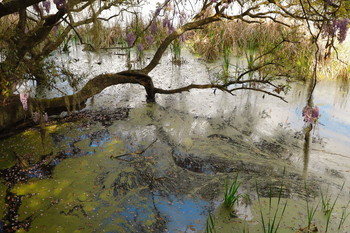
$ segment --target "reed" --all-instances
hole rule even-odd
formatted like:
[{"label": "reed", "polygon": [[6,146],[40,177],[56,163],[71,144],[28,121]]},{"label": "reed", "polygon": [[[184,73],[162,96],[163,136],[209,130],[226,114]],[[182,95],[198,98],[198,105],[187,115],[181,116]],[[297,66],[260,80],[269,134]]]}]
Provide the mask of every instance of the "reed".
[{"label": "reed", "polygon": [[226,179],[225,184],[225,191],[224,200],[224,204],[226,207],[231,209],[235,203],[239,200],[240,194],[237,192],[240,185],[240,182],[238,182],[238,173],[230,185],[229,184],[228,178]]},{"label": "reed", "polygon": [[213,218],[210,212],[209,211],[209,215],[206,223],[206,233],[216,233],[215,227],[215,223]]}]

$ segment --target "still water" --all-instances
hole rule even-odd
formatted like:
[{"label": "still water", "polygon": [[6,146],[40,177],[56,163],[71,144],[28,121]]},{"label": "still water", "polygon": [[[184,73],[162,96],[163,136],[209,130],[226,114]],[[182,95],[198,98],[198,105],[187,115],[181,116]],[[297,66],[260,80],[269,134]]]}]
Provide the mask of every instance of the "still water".
[{"label": "still water", "polygon": [[[339,194],[332,213],[328,232],[350,232],[349,219],[338,227],[349,199],[350,181],[350,108],[349,83],[332,80],[325,80],[317,83],[312,102],[320,108],[321,117],[309,135],[310,143],[305,144],[305,125],[301,113],[307,98],[307,89],[305,83],[294,83],[286,96],[288,103],[260,93],[246,91],[236,92],[235,96],[211,90],[194,90],[186,93],[157,97],[157,104],[146,104],[144,90],[136,85],[128,85],[109,87],[89,101],[86,108],[77,116],[54,117],[42,128],[36,127],[0,141],[0,232],[129,232],[204,232],[209,211],[214,219],[217,232],[263,232],[261,213],[267,219],[278,209],[278,219],[287,200],[287,206],[282,219],[280,232],[295,232],[307,226],[307,204],[316,208],[314,221],[320,232],[325,232],[327,219],[322,211],[321,192],[330,199],[329,203],[333,204]],[[220,63],[207,64],[183,50],[184,63],[179,67],[172,65],[170,54],[164,57],[160,64],[150,75],[154,80],[155,86],[165,88],[177,88],[184,84],[205,83],[212,79],[213,71]],[[77,74],[85,75],[80,85],[95,75],[106,72],[116,72],[125,69],[124,57],[113,51],[98,54],[80,51],[77,47],[69,54],[63,54],[58,58]],[[233,179],[238,172],[241,185],[238,191],[242,196],[232,212],[222,206],[226,178]],[[74,92],[67,82],[62,82],[59,87],[68,94]],[[61,93],[50,92],[49,98]],[[281,201],[277,199],[282,186]],[[258,201],[257,188],[259,192],[260,206]]]}]

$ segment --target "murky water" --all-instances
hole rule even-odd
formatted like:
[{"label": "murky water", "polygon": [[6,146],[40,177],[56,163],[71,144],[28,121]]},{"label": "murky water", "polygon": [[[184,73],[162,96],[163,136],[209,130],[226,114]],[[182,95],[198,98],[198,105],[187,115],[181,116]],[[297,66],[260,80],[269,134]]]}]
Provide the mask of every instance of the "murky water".
[{"label": "murky water", "polygon": [[[0,232],[22,232],[26,229],[30,232],[204,232],[209,212],[213,213],[217,232],[248,232],[262,232],[261,209],[266,221],[276,207],[282,212],[284,202],[288,202],[281,224],[281,232],[294,232],[307,226],[307,199],[310,206],[316,206],[320,199],[320,190],[330,196],[332,203],[340,192],[333,211],[328,232],[350,232],[349,219],[337,230],[341,216],[349,198],[350,164],[350,109],[348,84],[334,81],[322,81],[317,84],[313,97],[315,105],[320,106],[321,116],[320,121],[311,133],[311,140],[305,151],[305,133],[301,112],[306,103],[307,95],[306,84],[296,82],[286,97],[288,104],[278,99],[258,93],[242,91],[233,96],[213,90],[196,90],[186,93],[157,97],[157,104],[146,104],[144,90],[136,85],[109,87],[90,101],[80,117],[73,117],[47,123],[44,138],[38,127],[0,141],[1,178],[0,191],[0,217]],[[155,85],[164,88],[173,88],[192,83],[206,83],[211,78],[207,70],[219,64],[206,64],[184,51],[185,61],[181,67],[172,66],[170,55],[166,56],[151,74],[155,79]],[[111,52],[100,55],[76,52],[60,56],[63,62],[71,61],[68,66],[78,73],[86,72],[88,79],[101,72],[115,72],[125,69],[124,57]],[[226,177],[233,178],[238,172],[241,185],[238,193],[246,195],[235,208],[235,215],[222,206]],[[319,203],[314,219],[320,233],[326,229],[326,218]],[[280,206],[276,200],[280,185],[284,186]],[[73,90],[63,82],[64,91],[70,94]],[[261,200],[259,207],[256,189],[258,187]],[[272,196],[272,207],[269,213],[269,196]],[[98,115],[92,112],[103,109]]]}]

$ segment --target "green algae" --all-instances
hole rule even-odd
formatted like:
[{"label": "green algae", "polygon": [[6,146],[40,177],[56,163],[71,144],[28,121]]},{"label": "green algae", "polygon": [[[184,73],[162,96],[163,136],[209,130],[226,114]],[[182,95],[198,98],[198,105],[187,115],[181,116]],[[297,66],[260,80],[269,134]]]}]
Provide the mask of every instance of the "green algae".
[{"label": "green algae", "polygon": [[[125,152],[122,141],[117,137],[113,137],[100,148],[93,148],[95,154],[82,157],[66,159],[62,161],[55,167],[53,175],[50,179],[31,179],[26,183],[18,184],[11,190],[17,195],[22,196],[22,204],[19,210],[20,221],[32,216],[33,221],[29,232],[89,232],[98,231],[105,220],[109,216],[117,215],[124,210],[123,203],[131,204],[130,199],[137,200],[135,204],[141,201],[146,202],[147,198],[140,198],[139,193],[146,189],[147,186],[138,186],[131,189],[123,196],[117,199],[112,193],[113,184],[121,172],[126,172],[130,174],[135,173],[135,169],[129,166],[121,166],[120,162],[109,158],[111,154],[121,154]],[[119,216],[112,219],[105,227],[105,231],[111,231],[126,232],[135,231],[128,221]],[[146,204],[141,204],[145,210],[150,212],[150,216],[144,221],[144,225],[150,227],[155,224],[156,220],[155,216]],[[86,151],[92,151],[90,144],[91,140],[89,138],[76,142],[75,146]],[[66,136],[76,138],[81,132],[77,129],[71,128]],[[121,180],[130,186],[135,185],[129,180]],[[103,181],[99,182],[97,178],[104,175]],[[98,125],[89,130],[90,132],[98,129]],[[65,130],[57,132],[65,134]],[[124,230],[125,226],[128,226],[128,230]],[[29,140],[25,143],[31,143]]]}]

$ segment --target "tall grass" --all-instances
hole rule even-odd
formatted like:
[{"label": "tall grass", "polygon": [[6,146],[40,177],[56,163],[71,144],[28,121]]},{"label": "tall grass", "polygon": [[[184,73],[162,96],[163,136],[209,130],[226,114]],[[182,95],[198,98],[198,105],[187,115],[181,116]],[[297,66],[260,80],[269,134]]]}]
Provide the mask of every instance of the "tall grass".
[{"label": "tall grass", "polygon": [[346,182],[344,182],[338,194],[331,205],[330,206],[329,210],[325,213],[326,217],[326,227],[325,232],[327,233],[328,231],[328,229],[331,218],[332,213],[334,209],[336,203],[344,187],[345,183]]},{"label": "tall grass", "polygon": [[180,65],[181,63],[181,40],[178,38],[174,40],[171,45],[172,55],[173,55],[172,58],[172,62],[175,64]]},{"label": "tall grass", "polygon": [[206,233],[216,233],[215,224],[213,217],[212,216],[210,212],[206,223]]},{"label": "tall grass", "polygon": [[228,178],[226,179],[225,184],[225,190],[224,201],[224,205],[228,208],[232,208],[237,201],[238,201],[240,196],[237,191],[240,185],[240,182],[238,182],[238,173],[232,182],[230,186]]},{"label": "tall grass", "polygon": [[[313,57],[313,50],[308,39],[296,28],[287,28],[276,23],[248,24],[241,21],[233,22],[218,22],[209,25],[202,30],[192,33],[189,38],[190,46],[194,53],[198,54],[210,62],[224,56],[225,60],[226,53],[225,49],[229,47],[234,53],[231,55],[240,57],[245,56],[249,63],[248,68],[261,64],[270,63],[274,63],[274,65],[265,67],[261,70],[262,74],[274,73],[300,79],[305,79],[310,73],[310,67]],[[229,63],[224,60],[224,66]]]},{"label": "tall grass", "polygon": [[350,199],[345,207],[343,207],[343,208],[340,221],[338,226],[338,230],[340,230],[342,227],[344,223],[350,214],[350,213],[347,212],[347,208],[349,207],[350,201]]},{"label": "tall grass", "polygon": [[281,221],[285,212],[287,205],[287,201],[283,204],[282,209],[283,210],[280,210],[280,206],[282,198],[283,189],[283,185],[281,185],[279,189],[278,194],[276,209],[273,213],[272,208],[272,189],[270,185],[269,199],[268,211],[268,217],[266,220],[265,218],[262,211],[262,207],[259,194],[258,186],[256,183],[256,191],[258,196],[258,200],[260,211],[260,215],[262,223],[263,232],[266,233],[275,233],[279,230]]}]

